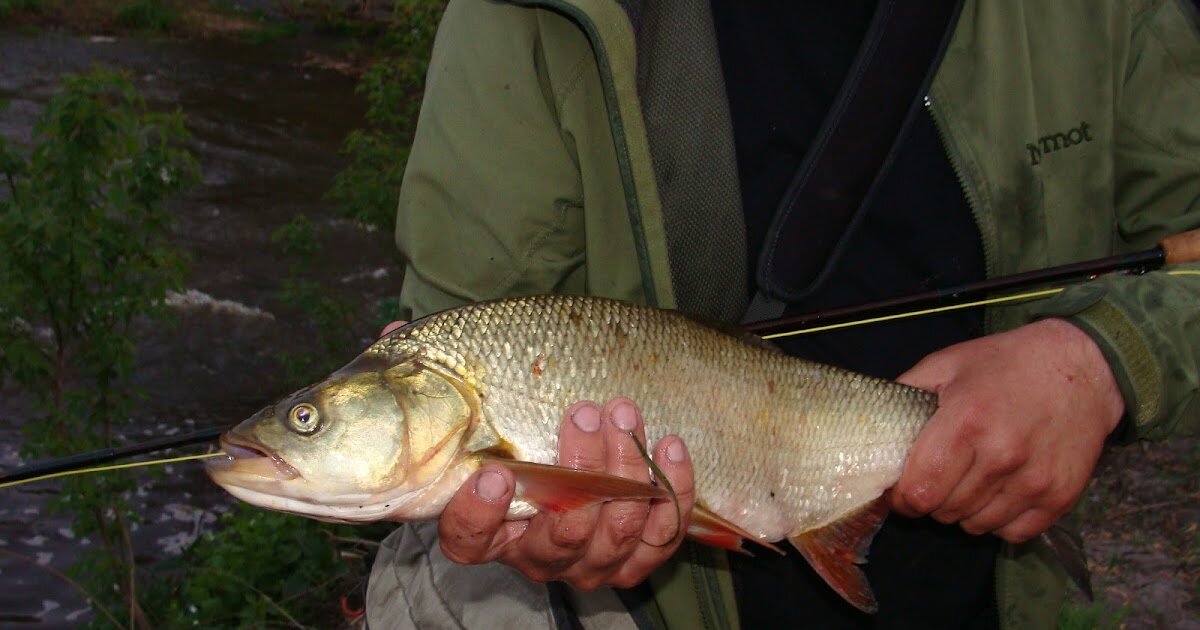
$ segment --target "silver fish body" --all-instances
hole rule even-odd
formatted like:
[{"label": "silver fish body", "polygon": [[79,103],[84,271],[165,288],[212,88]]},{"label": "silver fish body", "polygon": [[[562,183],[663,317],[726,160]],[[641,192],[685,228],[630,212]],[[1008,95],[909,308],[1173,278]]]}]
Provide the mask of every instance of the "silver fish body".
[{"label": "silver fish body", "polygon": [[557,457],[557,432],[566,408],[579,400],[603,401],[626,395],[640,404],[650,443],[672,432],[684,438],[694,461],[698,502],[764,541],[775,541],[831,523],[874,499],[897,480],[910,444],[936,406],[936,398],[927,392],[784,355],[752,340],[719,331],[680,314],[596,298],[548,296],[502,300],[465,306],[420,320],[375,343],[365,352],[394,362],[418,358],[453,372],[478,392],[481,421],[514,447],[515,458],[550,465]]},{"label": "silver fish body", "polygon": [[488,455],[506,457],[518,480],[518,494],[509,510],[509,518],[526,518],[540,509],[568,509],[569,501],[664,496],[663,489],[614,477],[556,468],[557,434],[566,408],[581,400],[604,401],[626,395],[640,406],[650,443],[672,432],[684,438],[694,465],[697,503],[687,533],[704,542],[737,550],[745,538],[765,545],[788,538],[834,589],[862,610],[875,610],[874,596],[857,567],[887,511],[878,497],[898,479],[911,443],[937,406],[934,394],[788,356],[749,335],[726,332],[678,313],[590,297],[538,296],[478,303],[431,315],[392,332],[325,380],[288,396],[229,431],[221,440],[229,457],[208,460],[212,478],[240,499],[269,508],[339,522],[436,519],[453,494]]}]

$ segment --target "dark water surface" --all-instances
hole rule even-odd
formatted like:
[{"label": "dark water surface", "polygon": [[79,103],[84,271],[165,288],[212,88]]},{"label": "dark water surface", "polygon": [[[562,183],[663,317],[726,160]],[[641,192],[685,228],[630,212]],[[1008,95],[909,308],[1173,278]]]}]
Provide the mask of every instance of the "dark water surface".
[{"label": "dark water surface", "polygon": [[[388,234],[372,233],[335,217],[331,204],[321,200],[344,161],[337,151],[346,133],[362,123],[365,105],[353,92],[355,79],[304,64],[310,50],[332,52],[337,42],[304,38],[262,46],[229,42],[162,42],[128,39],[0,34],[0,100],[10,104],[0,115],[0,134],[26,142],[36,117],[57,88],[60,74],[86,72],[96,65],[129,70],[139,90],[155,108],[179,107],[186,114],[204,181],[171,207],[177,212],[177,241],[192,257],[186,293],[171,299],[179,324],[174,328],[146,326],[140,333],[137,384],[149,393],[135,413],[132,441],[236,422],[282,393],[275,355],[282,349],[294,349],[305,341],[274,296],[289,266],[270,234],[298,214],[306,214],[321,226],[322,246],[317,280],[362,304],[361,330],[355,330],[364,344],[379,325],[369,314],[375,302],[398,292],[401,277]],[[167,467],[165,477],[145,477],[134,499],[144,517],[133,534],[141,559],[169,558],[215,522],[232,501],[205,477],[199,464],[189,462]],[[72,537],[66,516],[42,514],[48,499],[57,492],[58,483],[50,481],[0,491],[0,550],[21,554],[40,565],[66,571],[82,550],[99,542]],[[34,566],[0,556],[0,627],[72,627],[90,618],[85,599],[63,581]],[[20,427],[29,401],[10,385],[0,390],[0,470],[19,465]],[[362,347],[346,348],[347,360]]]}]

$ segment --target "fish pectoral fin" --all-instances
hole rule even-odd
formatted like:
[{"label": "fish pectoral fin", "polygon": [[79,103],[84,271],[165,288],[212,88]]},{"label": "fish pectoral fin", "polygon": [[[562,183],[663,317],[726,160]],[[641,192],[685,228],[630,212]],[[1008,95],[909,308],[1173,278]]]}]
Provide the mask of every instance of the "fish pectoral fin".
[{"label": "fish pectoral fin", "polygon": [[857,565],[865,563],[871,541],[882,525],[888,513],[888,507],[881,498],[872,502],[841,519],[821,528],[789,536],[790,541],[828,585],[852,605],[867,613],[875,613],[879,607],[865,575]]},{"label": "fish pectoral fin", "polygon": [[748,540],[755,542],[782,555],[785,551],[770,543],[759,539],[740,527],[701,505],[697,504],[693,508],[687,532],[689,537],[704,544],[748,555],[754,555],[742,547],[743,541]]},{"label": "fish pectoral fin", "polygon": [[496,463],[509,468],[514,474],[517,486],[516,494],[544,511],[561,513],[602,502],[617,499],[659,499],[669,497],[667,491],[651,484],[607,474],[515,460],[491,459]]}]

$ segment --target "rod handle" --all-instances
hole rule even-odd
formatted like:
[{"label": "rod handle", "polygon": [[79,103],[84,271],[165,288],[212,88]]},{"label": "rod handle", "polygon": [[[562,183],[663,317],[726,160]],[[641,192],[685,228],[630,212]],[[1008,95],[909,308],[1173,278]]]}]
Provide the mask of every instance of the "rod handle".
[{"label": "rod handle", "polygon": [[1159,244],[1164,253],[1166,265],[1172,265],[1193,262],[1200,262],[1200,229],[1165,237]]}]

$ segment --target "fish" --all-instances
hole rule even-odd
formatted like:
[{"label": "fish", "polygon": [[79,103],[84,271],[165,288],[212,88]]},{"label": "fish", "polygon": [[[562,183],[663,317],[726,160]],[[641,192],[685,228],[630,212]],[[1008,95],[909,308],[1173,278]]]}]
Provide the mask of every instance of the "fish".
[{"label": "fish", "polygon": [[938,405],[934,393],[787,355],[749,333],[682,313],[595,297],[551,295],[502,299],[465,305],[416,320],[377,340],[352,361],[323,380],[280,399],[225,433],[220,440],[226,456],[207,460],[210,478],[239,499],[266,508],[340,523],[435,520],[461,484],[486,461],[499,461],[512,470],[518,485],[506,518],[524,520],[543,510],[560,512],[607,500],[629,498],[671,499],[666,488],[609,475],[556,466],[558,431],[565,409],[580,400],[604,401],[626,395],[639,404],[650,444],[673,432],[687,443],[695,472],[695,505],[686,533],[697,541],[740,552],[747,541],[778,551],[786,539],[844,599],[865,612],[877,611],[877,601],[860,566],[888,512],[882,494],[898,480],[911,444]]}]

